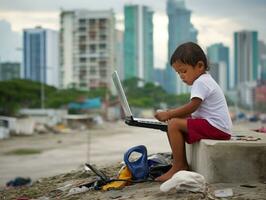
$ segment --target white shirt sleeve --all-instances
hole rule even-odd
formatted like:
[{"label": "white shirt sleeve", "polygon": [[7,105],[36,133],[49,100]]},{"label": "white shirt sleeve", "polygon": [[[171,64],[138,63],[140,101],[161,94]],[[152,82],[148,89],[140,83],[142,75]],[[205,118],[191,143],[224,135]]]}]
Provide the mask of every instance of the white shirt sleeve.
[{"label": "white shirt sleeve", "polygon": [[191,94],[190,99],[195,98],[193,97],[197,97],[199,98],[203,101],[210,93],[210,88],[207,87],[207,85],[205,85],[205,83],[196,80],[191,89]]}]

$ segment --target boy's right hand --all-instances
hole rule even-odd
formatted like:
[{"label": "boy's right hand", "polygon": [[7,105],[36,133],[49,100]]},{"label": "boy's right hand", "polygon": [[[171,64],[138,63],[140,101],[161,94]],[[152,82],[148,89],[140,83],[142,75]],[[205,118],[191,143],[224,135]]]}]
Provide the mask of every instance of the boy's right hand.
[{"label": "boy's right hand", "polygon": [[157,111],[154,116],[156,116],[154,117],[160,121],[163,121],[164,122],[170,119],[169,114],[167,111],[158,111],[160,112]]}]

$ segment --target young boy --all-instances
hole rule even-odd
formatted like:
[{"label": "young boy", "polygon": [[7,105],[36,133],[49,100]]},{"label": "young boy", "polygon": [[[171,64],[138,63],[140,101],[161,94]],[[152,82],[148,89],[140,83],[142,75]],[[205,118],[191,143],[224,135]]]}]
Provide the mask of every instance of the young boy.
[{"label": "young boy", "polygon": [[184,83],[191,86],[190,102],[178,108],[155,113],[155,117],[159,120],[168,122],[168,130],[167,134],[173,156],[173,161],[172,168],[166,173],[155,180],[163,182],[171,178],[178,170],[189,170],[185,152],[185,141],[190,144],[198,141],[204,139],[229,140],[231,137],[231,130],[232,124],[229,113],[225,97],[220,87],[211,76],[211,75],[207,73],[208,67],[207,59],[202,49],[197,44],[190,42],[181,45],[176,49],[171,58],[170,63]]}]

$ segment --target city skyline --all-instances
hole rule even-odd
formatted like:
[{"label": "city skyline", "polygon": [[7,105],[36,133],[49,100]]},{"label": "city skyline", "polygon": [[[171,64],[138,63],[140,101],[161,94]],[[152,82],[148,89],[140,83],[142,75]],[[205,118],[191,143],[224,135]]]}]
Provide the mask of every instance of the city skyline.
[{"label": "city skyline", "polygon": [[[168,51],[167,48],[167,39],[168,41],[167,27],[168,21],[166,13],[166,1],[157,1],[145,0],[125,1],[122,3],[117,0],[111,0],[104,3],[95,1],[86,2],[77,0],[68,2],[58,1],[54,2],[49,0],[36,2],[31,0],[17,1],[15,0],[11,2],[4,0],[0,0],[0,20],[7,20],[12,26],[12,30],[22,32],[22,28],[33,28],[38,25],[40,25],[45,28],[49,28],[59,30],[59,18],[60,8],[67,9],[74,9],[80,7],[91,10],[108,9],[113,8],[116,15],[117,23],[116,27],[123,31],[123,6],[130,2],[135,4],[146,5],[150,6],[154,11],[154,16],[153,20],[154,26],[154,59],[155,67],[163,68],[167,60]],[[233,32],[245,30],[255,30],[259,32],[258,39],[264,41],[266,40],[266,28],[263,24],[263,20],[266,15],[266,2],[262,0],[256,0],[251,2],[246,0],[242,1],[238,0],[230,2],[227,0],[222,2],[206,0],[205,1],[185,0],[186,7],[192,11],[192,23],[199,32],[198,39],[199,43],[205,50],[210,44],[221,42],[232,49],[233,47]],[[232,64],[232,55],[230,55],[230,63]]]}]

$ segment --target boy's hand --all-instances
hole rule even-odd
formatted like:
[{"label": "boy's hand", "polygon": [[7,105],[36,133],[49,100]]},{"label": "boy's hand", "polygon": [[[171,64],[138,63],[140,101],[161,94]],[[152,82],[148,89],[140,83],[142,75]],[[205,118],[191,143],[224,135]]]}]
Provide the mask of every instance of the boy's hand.
[{"label": "boy's hand", "polygon": [[170,119],[169,113],[166,111],[159,111],[161,112],[156,112],[154,116],[156,116],[154,117],[160,121],[163,121],[164,122]]}]

